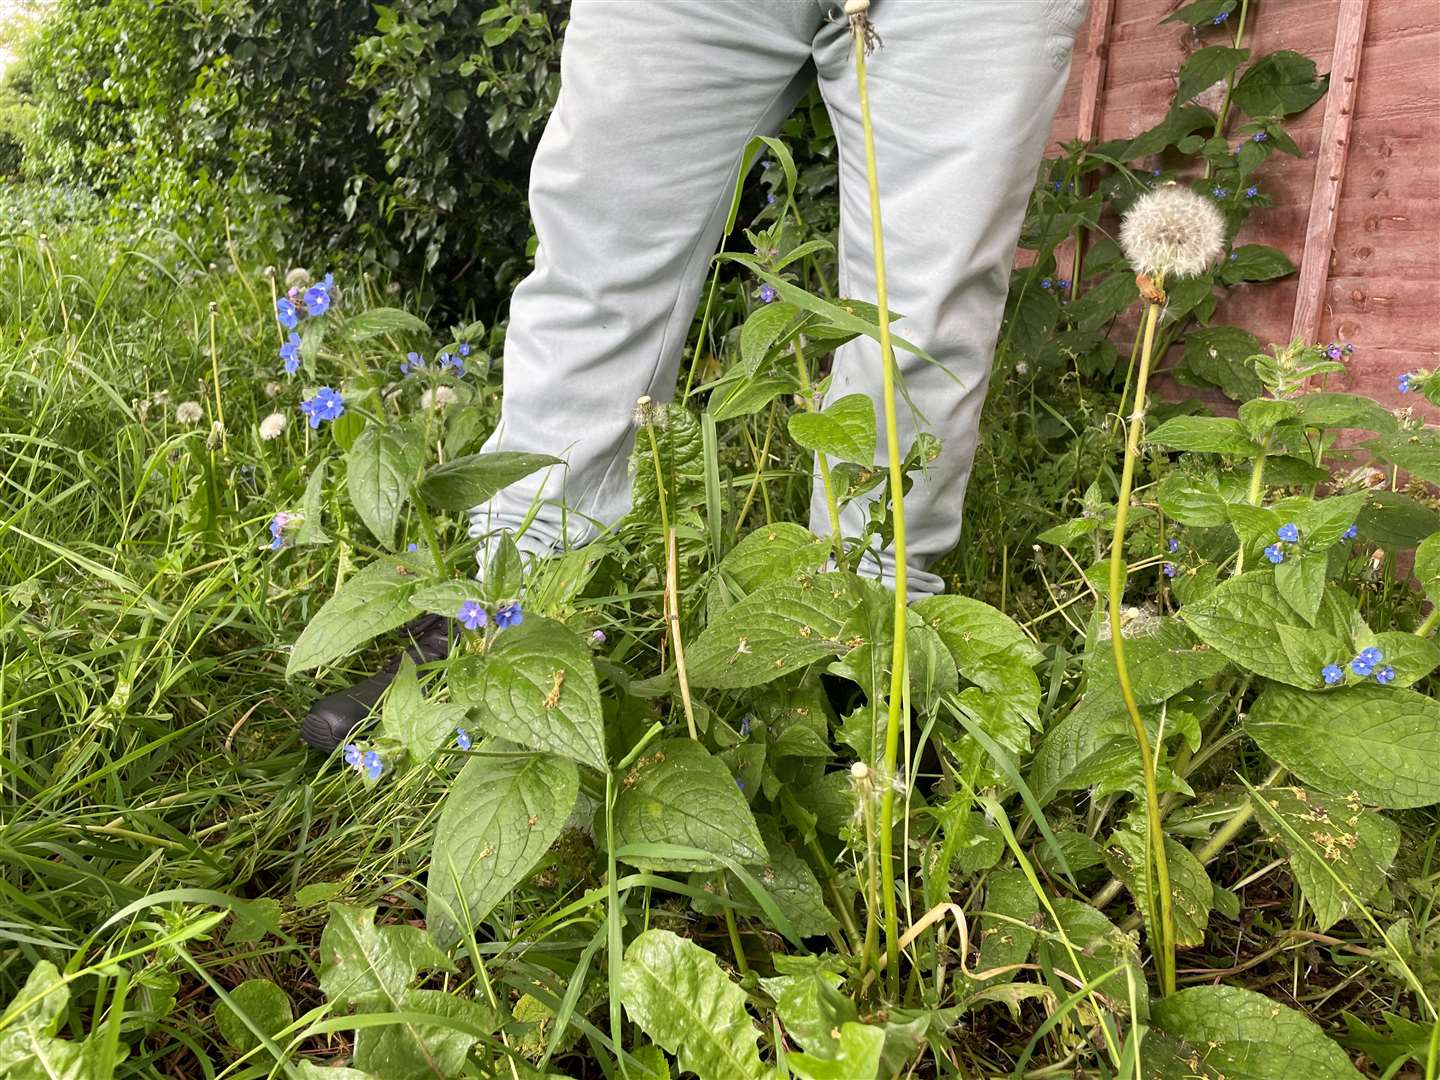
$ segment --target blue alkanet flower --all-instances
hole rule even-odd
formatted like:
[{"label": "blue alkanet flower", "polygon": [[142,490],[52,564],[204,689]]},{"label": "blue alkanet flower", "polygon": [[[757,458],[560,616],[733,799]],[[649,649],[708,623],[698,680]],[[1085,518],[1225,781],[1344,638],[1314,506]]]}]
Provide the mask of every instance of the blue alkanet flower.
[{"label": "blue alkanet flower", "polygon": [[762,285],[759,291],[759,298],[766,304],[773,302],[778,295],[776,291],[770,284],[767,283]]},{"label": "blue alkanet flower", "polygon": [[590,636],[590,642],[592,646],[599,647],[606,643],[607,638],[603,630],[597,628]]},{"label": "blue alkanet flower", "polygon": [[1251,186],[1246,189],[1245,194],[1246,198],[1255,198],[1259,196],[1259,191],[1258,186]]},{"label": "blue alkanet flower", "polygon": [[1226,22],[1229,17],[1229,11],[1222,11],[1214,16],[1211,21],[1213,25],[1220,25]]},{"label": "blue alkanet flower", "polygon": [[1363,678],[1368,677],[1372,674],[1373,669],[1373,665],[1367,662],[1361,657],[1357,657],[1351,661],[1350,666],[1353,673]]},{"label": "blue alkanet flower", "polygon": [[366,752],[362,760],[362,767],[367,777],[372,781],[378,780],[384,771],[384,763],[377,751],[371,750]]},{"label": "blue alkanet flower", "polygon": [[458,352],[461,357],[469,357],[471,350],[471,346],[467,343],[463,342],[458,345]]},{"label": "blue alkanet flower", "polygon": [[1382,651],[1376,647],[1372,646],[1361,650],[1359,657],[1369,664],[1374,665],[1382,663],[1384,659]]},{"label": "blue alkanet flower", "polygon": [[406,549],[408,553],[416,553],[418,550],[418,544],[415,542],[409,542]]},{"label": "blue alkanet flower", "polygon": [[270,546],[272,550],[279,550],[285,546],[284,535],[284,530],[291,523],[292,516],[282,511],[275,514],[268,526],[272,539]]},{"label": "blue alkanet flower", "polygon": [[301,362],[300,351],[302,342],[299,334],[292,331],[284,344],[280,347],[279,355],[283,362],[285,374],[293,376],[298,370]]},{"label": "blue alkanet flower", "polygon": [[501,604],[496,608],[495,623],[498,629],[506,629],[518,626],[523,622],[523,614],[518,600]]},{"label": "blue alkanet flower", "polygon": [[1268,138],[1268,133],[1264,131],[1258,131],[1252,135],[1252,142],[1259,143],[1266,141]]},{"label": "blue alkanet flower", "polygon": [[457,727],[455,742],[458,749],[462,751],[467,751],[471,749],[472,743],[471,737],[464,727]]},{"label": "blue alkanet flower", "polygon": [[460,355],[444,352],[439,359],[439,364],[442,371],[449,369],[458,379],[465,376],[465,367],[464,360]]},{"label": "blue alkanet flower", "polygon": [[299,314],[295,306],[288,298],[280,297],[275,302],[277,317],[282,326],[288,329],[294,329],[299,323]]},{"label": "blue alkanet flower", "polygon": [[309,426],[313,429],[318,428],[322,421],[334,421],[344,414],[345,409],[341,395],[327,386],[323,386],[318,389],[313,397],[302,401],[300,405],[301,412],[308,418]]},{"label": "blue alkanet flower", "polygon": [[1162,568],[1164,575],[1168,578],[1175,578],[1177,570],[1174,563],[1168,562],[1164,563]]},{"label": "blue alkanet flower", "polygon": [[1397,388],[1400,393],[1405,394],[1410,393],[1412,389],[1412,373],[1406,372],[1399,375],[1397,379]]},{"label": "blue alkanet flower", "polygon": [[1298,526],[1292,522],[1280,526],[1277,530],[1278,539],[1292,543],[1299,541],[1299,533]]},{"label": "blue alkanet flower", "polygon": [[334,283],[332,274],[327,274],[323,281],[308,288],[304,294],[304,300],[308,313],[312,316],[319,316],[325,314],[332,304],[331,292]]},{"label": "blue alkanet flower", "polygon": [[775,194],[772,192],[768,192],[766,198],[767,205],[773,205],[776,200]]},{"label": "blue alkanet flower", "polygon": [[400,364],[400,370],[402,375],[407,376],[416,371],[423,370],[426,364],[423,356],[416,352],[412,351],[407,353],[406,359]]},{"label": "blue alkanet flower", "polygon": [[1375,671],[1374,675],[1376,682],[1382,685],[1386,685],[1394,681],[1396,674],[1392,666],[1387,665]]},{"label": "blue alkanet flower", "polygon": [[1331,663],[1324,666],[1321,672],[1322,677],[1326,685],[1335,685],[1342,681],[1344,677],[1344,673],[1342,668],[1335,664]]},{"label": "blue alkanet flower", "polygon": [[1221,186],[1212,187],[1212,194],[1215,198],[1220,199],[1228,197],[1230,191],[1226,188]]},{"label": "blue alkanet flower", "polygon": [[1167,548],[1170,553],[1177,553],[1179,546],[1178,539],[1172,537],[1167,540]]},{"label": "blue alkanet flower", "polygon": [[1066,279],[1062,278],[1057,281],[1056,286],[1059,291],[1064,291],[1068,290],[1071,284],[1070,279]]},{"label": "blue alkanet flower", "polygon": [[344,759],[347,765],[356,769],[360,769],[364,754],[356,743],[350,743],[345,746],[344,753]]},{"label": "blue alkanet flower", "polygon": [[1285,555],[1283,548],[1278,544],[1271,544],[1264,549],[1264,556],[1273,564],[1279,564],[1284,561]]},{"label": "blue alkanet flower", "polygon": [[1354,540],[1358,535],[1358,527],[1356,524],[1352,524],[1342,533],[1341,538],[1343,540]]},{"label": "blue alkanet flower", "polygon": [[488,621],[488,616],[483,606],[475,600],[467,600],[462,603],[457,614],[458,620],[469,630],[477,630],[486,625]]},{"label": "blue alkanet flower", "polygon": [[750,733],[751,727],[752,715],[747,713],[742,718],[740,728],[740,734],[742,738],[748,738]]},{"label": "blue alkanet flower", "polygon": [[1049,277],[1043,277],[1040,283],[1042,289],[1048,290],[1053,287],[1053,280]]}]

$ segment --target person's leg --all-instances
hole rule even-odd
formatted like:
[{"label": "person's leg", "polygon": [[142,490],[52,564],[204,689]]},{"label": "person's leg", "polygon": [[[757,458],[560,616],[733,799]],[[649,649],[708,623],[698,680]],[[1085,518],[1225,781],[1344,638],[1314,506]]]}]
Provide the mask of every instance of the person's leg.
[{"label": "person's leg", "polygon": [[815,0],[575,0],[562,53],[561,92],[534,159],[529,200],[539,243],[534,269],[514,293],[504,358],[501,420],[484,449],[549,453],[568,462],[515,484],[472,512],[471,536],[518,528],[536,503],[535,519],[516,541],[523,551],[535,553],[581,544],[622,517],[629,507],[628,459],[633,405],[642,394],[665,402],[674,394],[679,358],[723,226],[744,145],[751,136],[776,129],[806,87],[812,39],[821,22]]},{"label": "person's leg", "polygon": [[[885,242],[889,307],[904,316],[894,331],[933,355],[940,369],[898,349],[896,358],[919,417],[900,399],[898,433],[907,451],[918,427],[942,439],[941,453],[905,499],[910,597],[943,591],[943,582],[928,570],[959,538],[962,508],[1014,252],[1027,201],[1069,69],[1071,45],[1085,12],[1085,0],[873,0],[869,15],[883,42],[867,64]],[[869,197],[852,47],[844,21],[828,22],[816,38],[815,57],[823,96],[832,116],[840,151],[842,296],[875,300]],[[828,398],[867,392],[876,402],[880,433],[879,462],[888,462],[880,407],[882,371],[878,344],[864,336],[838,350]],[[858,501],[841,514],[843,531],[851,537],[862,532],[868,509]],[[823,535],[830,530],[818,482],[812,506],[812,528]],[[893,583],[893,553],[885,552],[878,568],[872,555],[861,567]]]}]

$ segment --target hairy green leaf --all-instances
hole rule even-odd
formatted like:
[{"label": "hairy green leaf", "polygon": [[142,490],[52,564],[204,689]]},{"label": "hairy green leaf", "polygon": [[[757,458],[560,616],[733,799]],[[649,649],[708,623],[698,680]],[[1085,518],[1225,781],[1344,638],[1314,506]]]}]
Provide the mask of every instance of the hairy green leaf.
[{"label": "hairy green leaf", "polygon": [[543,468],[564,464],[560,459],[542,454],[502,451],[468,455],[433,467],[427,472],[418,489],[419,498],[433,506],[450,511],[465,511],[485,502],[504,488]]},{"label": "hairy green leaf", "polygon": [[798,412],[791,415],[788,426],[791,437],[801,447],[843,461],[864,465],[873,465],[876,440],[875,404],[868,395],[858,393],[841,397],[818,412]]},{"label": "hairy green leaf", "polygon": [[401,626],[414,615],[409,599],[417,584],[415,573],[406,566],[389,560],[380,560],[365,567],[341,587],[320,609],[306,626],[292,648],[286,670],[286,678],[343,657],[372,638]]}]

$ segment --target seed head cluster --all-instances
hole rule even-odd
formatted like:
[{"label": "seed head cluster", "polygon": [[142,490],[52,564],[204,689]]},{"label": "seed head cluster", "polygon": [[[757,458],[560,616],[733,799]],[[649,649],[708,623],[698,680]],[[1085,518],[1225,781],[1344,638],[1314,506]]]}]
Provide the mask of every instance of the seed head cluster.
[{"label": "seed head cluster", "polygon": [[1136,272],[1153,277],[1162,275],[1168,279],[1196,276],[1210,267],[1223,251],[1226,229],[1224,217],[1212,201],[1188,189],[1172,183],[1142,195],[1123,218],[1120,234],[1121,246]]}]

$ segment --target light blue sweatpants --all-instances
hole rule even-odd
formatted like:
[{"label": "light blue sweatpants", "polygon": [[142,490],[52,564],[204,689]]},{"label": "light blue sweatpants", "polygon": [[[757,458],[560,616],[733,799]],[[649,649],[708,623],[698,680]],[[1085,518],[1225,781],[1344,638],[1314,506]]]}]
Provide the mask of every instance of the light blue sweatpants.
[{"label": "light blue sweatpants", "polygon": [[[504,358],[501,420],[484,449],[550,453],[568,462],[513,486],[472,513],[472,536],[518,527],[537,500],[540,508],[517,544],[536,554],[585,543],[628,511],[632,408],[639,395],[671,399],[683,345],[722,229],[744,146],[753,135],[774,132],[815,78],[830,112],[840,152],[840,295],[873,301],[875,294],[865,162],[851,47],[840,3],[829,0],[574,0],[562,55],[560,96],[535,155],[529,196],[539,244],[534,269],[515,291]],[[942,591],[942,581],[927,568],[954,546],[1013,255],[1026,203],[1064,85],[1086,0],[873,0],[869,14],[884,43],[868,64],[892,309],[905,315],[895,331],[931,353],[945,371],[898,351],[903,378],[923,421],[901,402],[900,436],[906,449],[920,428],[943,440],[942,453],[905,499],[912,597]],[[879,402],[882,376],[878,345],[864,337],[837,350],[829,396],[866,392]],[[852,504],[841,519],[846,536],[862,532],[866,509]],[[828,535],[827,513],[817,485],[811,528]],[[868,568],[893,581],[893,559]],[[887,462],[882,423],[878,465]]]}]

